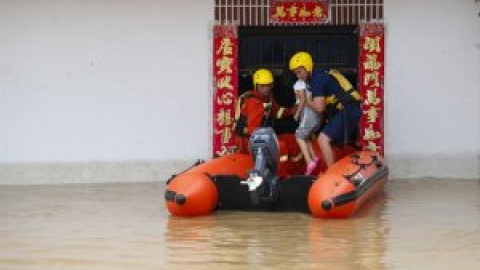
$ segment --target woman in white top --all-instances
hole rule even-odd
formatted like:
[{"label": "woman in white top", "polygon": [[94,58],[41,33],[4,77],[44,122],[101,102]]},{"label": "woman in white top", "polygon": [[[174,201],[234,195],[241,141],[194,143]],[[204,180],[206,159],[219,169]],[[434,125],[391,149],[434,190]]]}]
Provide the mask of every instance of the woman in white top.
[{"label": "woman in white top", "polygon": [[295,114],[294,118],[300,122],[295,134],[298,144],[303,154],[307,167],[305,174],[308,175],[312,174],[317,165],[319,158],[315,154],[312,145],[312,137],[316,131],[320,128],[322,118],[321,115],[311,109],[310,107],[306,106],[306,99],[311,99],[311,93],[309,90],[308,84],[302,80],[298,80],[293,87],[297,100],[298,108]]}]

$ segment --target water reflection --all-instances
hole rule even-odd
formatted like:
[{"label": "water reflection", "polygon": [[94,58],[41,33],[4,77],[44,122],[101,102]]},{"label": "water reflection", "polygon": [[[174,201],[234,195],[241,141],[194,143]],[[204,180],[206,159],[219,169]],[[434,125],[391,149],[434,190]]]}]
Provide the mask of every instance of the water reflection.
[{"label": "water reflection", "polygon": [[232,212],[219,212],[211,216],[186,219],[169,216],[165,236],[165,242],[167,249],[167,257],[170,264],[181,267],[188,267],[195,265],[222,266],[221,269],[243,269],[248,264],[251,268],[296,269],[383,269],[382,260],[386,231],[383,227],[381,218],[385,195],[381,194],[359,212],[355,218],[346,220],[323,220],[315,219],[306,214],[296,213]]},{"label": "water reflection", "polygon": [[386,185],[386,191],[362,208],[354,218],[343,220],[320,220],[303,213],[218,212],[205,217],[185,219],[170,216],[163,203],[164,184],[127,184],[0,187],[0,269],[72,270],[95,269],[154,269],[330,269],[423,269],[447,270],[456,269],[480,269],[480,181],[417,179],[411,180],[392,181]]}]

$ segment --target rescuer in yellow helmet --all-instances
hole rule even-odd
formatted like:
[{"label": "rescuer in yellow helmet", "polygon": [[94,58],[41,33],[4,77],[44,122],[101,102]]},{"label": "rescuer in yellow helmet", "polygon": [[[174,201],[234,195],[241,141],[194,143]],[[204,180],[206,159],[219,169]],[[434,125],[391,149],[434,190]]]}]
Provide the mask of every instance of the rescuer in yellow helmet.
[{"label": "rescuer in yellow helmet", "polygon": [[[272,127],[274,120],[294,115],[291,108],[280,107],[273,97],[272,91],[274,83],[274,77],[271,71],[267,69],[261,68],[256,71],[253,75],[253,83],[254,89],[246,92],[239,97],[237,103],[235,117],[235,125],[234,130],[236,137],[235,141],[238,149],[242,152],[248,152],[248,143],[250,135],[258,128],[263,127]],[[278,173],[280,177],[284,177],[301,173],[303,169],[303,162],[300,149],[296,143],[293,134],[283,134],[278,136],[278,140],[280,145],[281,158]]]},{"label": "rescuer in yellow helmet", "polygon": [[305,100],[305,106],[307,106],[318,114],[322,114],[326,123],[321,129],[317,141],[319,145],[326,164],[329,168],[334,163],[335,159],[332,144],[340,146],[344,145],[355,140],[358,132],[358,126],[361,114],[360,103],[361,98],[359,94],[345,77],[337,71],[332,69],[328,70],[314,70],[314,63],[311,55],[307,52],[297,52],[291,58],[289,64],[289,68],[296,76],[298,80],[306,83],[306,87],[311,93],[311,97]]}]

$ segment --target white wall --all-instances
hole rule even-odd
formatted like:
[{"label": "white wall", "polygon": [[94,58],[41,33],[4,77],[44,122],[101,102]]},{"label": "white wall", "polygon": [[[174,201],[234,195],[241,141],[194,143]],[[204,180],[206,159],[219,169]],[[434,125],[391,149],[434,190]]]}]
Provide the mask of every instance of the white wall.
[{"label": "white wall", "polygon": [[385,10],[387,33],[386,78],[386,152],[395,177],[435,176],[440,177],[456,177],[469,178],[480,177],[480,20],[479,16],[480,4],[475,4],[473,0],[450,1],[446,0],[386,0]]},{"label": "white wall", "polygon": [[[187,160],[207,157],[210,152],[211,30],[213,23],[213,1],[105,0],[88,1],[38,0],[0,1],[0,162],[6,163],[97,162],[144,160],[166,161],[171,160]],[[4,172],[3,177],[14,177]]]},{"label": "white wall", "polygon": [[180,159],[206,156],[209,142],[208,123],[209,91],[210,31],[209,24],[213,8],[211,4],[188,6],[199,1],[185,1],[74,1],[1,1],[1,23],[3,27],[1,63],[3,81],[1,114],[5,116],[1,126],[4,138],[0,161],[14,162],[21,161],[72,161],[124,159]]},{"label": "white wall", "polygon": [[[184,167],[194,159],[208,157],[210,152],[211,100],[211,27],[213,23],[213,1],[97,0],[93,1],[75,0],[0,1],[0,184],[118,181],[145,181],[160,180]],[[479,5],[472,0],[388,0],[385,4],[387,34],[386,93],[386,153],[394,177],[416,177],[423,176],[471,178],[480,176],[480,32]]]}]

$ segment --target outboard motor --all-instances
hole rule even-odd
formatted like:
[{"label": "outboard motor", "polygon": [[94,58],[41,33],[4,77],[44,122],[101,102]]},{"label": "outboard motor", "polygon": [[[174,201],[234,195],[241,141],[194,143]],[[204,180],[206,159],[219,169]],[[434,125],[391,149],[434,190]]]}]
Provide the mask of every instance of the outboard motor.
[{"label": "outboard motor", "polygon": [[251,197],[252,204],[257,205],[262,201],[270,203],[275,203],[277,196],[277,186],[278,180],[276,176],[280,154],[278,141],[273,129],[268,127],[269,128],[259,128],[251,135],[250,142],[250,151],[255,165],[253,170],[249,171],[247,180],[241,183],[248,185]]}]

